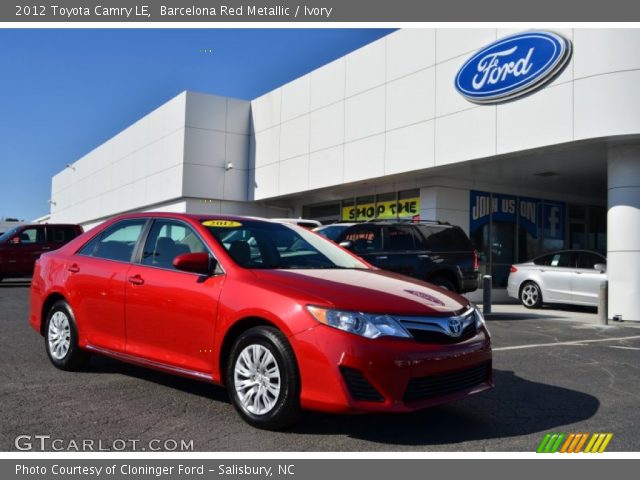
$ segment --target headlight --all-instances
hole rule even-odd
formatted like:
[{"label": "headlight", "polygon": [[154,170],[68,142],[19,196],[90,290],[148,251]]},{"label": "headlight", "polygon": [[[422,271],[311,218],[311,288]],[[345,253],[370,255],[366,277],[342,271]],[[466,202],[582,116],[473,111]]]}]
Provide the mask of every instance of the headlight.
[{"label": "headlight", "polygon": [[474,307],[475,324],[476,328],[477,329],[478,329],[485,325],[485,320],[483,315],[480,310],[476,307]]},{"label": "headlight", "polygon": [[344,311],[313,306],[307,306],[307,309],[316,320],[321,323],[338,329],[372,339],[384,336],[389,336],[407,338],[411,338],[411,335],[393,317],[386,315],[369,314],[358,312]]}]

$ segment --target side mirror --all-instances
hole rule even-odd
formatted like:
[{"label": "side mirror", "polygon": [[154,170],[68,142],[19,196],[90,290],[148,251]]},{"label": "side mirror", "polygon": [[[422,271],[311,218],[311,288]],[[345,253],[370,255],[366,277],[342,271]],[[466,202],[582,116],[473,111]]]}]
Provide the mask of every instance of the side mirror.
[{"label": "side mirror", "polygon": [[353,242],[348,240],[347,241],[343,241],[339,243],[339,246],[351,251],[353,250]]},{"label": "side mirror", "polygon": [[172,262],[174,267],[179,270],[208,276],[213,273],[217,264],[216,260],[211,257],[207,252],[197,252],[195,253],[186,253],[176,256]]},{"label": "side mirror", "polygon": [[17,236],[10,239],[9,244],[14,245],[19,245],[21,242],[21,240],[19,236]]},{"label": "side mirror", "polygon": [[606,273],[606,264],[600,263],[594,265],[594,269],[603,274]]}]

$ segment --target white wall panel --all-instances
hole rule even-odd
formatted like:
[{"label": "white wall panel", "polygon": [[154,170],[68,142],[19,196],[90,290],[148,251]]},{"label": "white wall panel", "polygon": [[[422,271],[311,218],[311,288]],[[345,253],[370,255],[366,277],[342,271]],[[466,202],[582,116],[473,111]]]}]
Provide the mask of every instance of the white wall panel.
[{"label": "white wall panel", "polygon": [[344,151],[344,183],[365,179],[382,176],[384,172],[385,142],[385,134],[381,134],[345,144]]},{"label": "white wall panel", "polygon": [[386,93],[386,126],[388,130],[430,119],[435,116],[435,68],[429,68],[388,83]]},{"label": "white wall panel", "polygon": [[256,199],[269,198],[278,195],[279,185],[279,170],[280,166],[279,163],[276,163],[260,167],[255,169],[254,190],[254,198]]},{"label": "white wall panel", "polygon": [[283,123],[281,127],[280,150],[280,160],[283,160],[308,153],[309,149],[309,116],[305,115]]},{"label": "white wall panel", "polygon": [[594,75],[625,70],[640,69],[640,29],[575,29],[575,43],[576,47],[574,52],[575,72],[576,79]]},{"label": "white wall panel", "polygon": [[573,140],[573,83],[566,83],[561,85],[554,86],[515,102],[511,102],[497,107],[497,153],[502,153],[567,142]]},{"label": "white wall panel", "polygon": [[343,183],[344,153],[344,147],[340,144],[339,146],[311,153],[309,164],[309,188],[312,189],[336,185]]},{"label": "white wall panel", "polygon": [[225,163],[226,152],[225,148],[226,136],[224,132],[194,128],[185,128],[184,153],[184,162],[188,164],[195,164],[219,167],[223,167]]},{"label": "white wall panel", "polygon": [[308,112],[310,103],[310,75],[305,75],[285,85],[281,88],[282,94],[282,100],[281,121],[284,122],[290,120]]},{"label": "white wall panel", "polygon": [[575,139],[581,139],[613,135],[636,134],[640,133],[640,88],[640,71],[632,71],[592,77],[574,81],[575,123]]},{"label": "white wall panel", "polygon": [[386,135],[386,147],[385,174],[393,174],[408,171],[428,168],[434,166],[434,121],[432,120],[388,132]]},{"label": "white wall panel", "polygon": [[387,53],[386,78],[389,81],[418,71],[435,64],[435,29],[421,29],[409,28],[398,30],[385,37]]},{"label": "white wall panel", "polygon": [[343,57],[313,71],[310,75],[310,109],[314,110],[339,101],[344,99],[345,93],[345,59]]},{"label": "white wall panel", "polygon": [[436,119],[435,128],[435,139],[436,165],[441,165],[494,155],[496,151],[496,135],[495,108],[484,106],[461,112]]},{"label": "white wall panel", "polygon": [[346,56],[346,89],[345,93],[347,97],[351,96],[380,85],[385,82],[385,45],[384,40],[379,40],[363,47]]},{"label": "white wall panel", "polygon": [[262,131],[255,134],[255,167],[258,168],[278,161],[280,157],[279,155],[280,143],[280,126],[276,126]]},{"label": "white wall panel", "polygon": [[278,88],[256,99],[251,102],[252,127],[254,132],[258,132],[277,125],[281,122],[281,88]]},{"label": "white wall panel", "polygon": [[226,114],[227,106],[225,97],[220,97],[201,93],[188,92],[186,103],[186,126],[212,130],[225,131],[226,125]]},{"label": "white wall panel", "polygon": [[475,105],[462,97],[455,88],[454,83],[456,74],[466,61],[468,57],[458,57],[458,58],[441,63],[435,66],[436,76],[436,110],[435,114],[438,117],[454,113],[474,107]]},{"label": "white wall panel", "polygon": [[478,28],[457,28],[451,29],[445,28],[436,30],[436,62],[441,62],[464,54],[468,54],[476,51],[488,44],[496,40],[496,29]]},{"label": "white wall panel", "polygon": [[344,143],[345,118],[344,107],[344,102],[339,102],[312,112],[310,115],[310,148],[311,152]]},{"label": "white wall panel", "polygon": [[384,131],[385,127],[385,87],[382,86],[353,97],[347,99],[345,105],[345,142],[379,133]]},{"label": "white wall panel", "polygon": [[303,155],[298,157],[289,159],[281,162],[279,173],[279,194],[282,195],[295,192],[303,191],[308,189],[309,165],[309,155]]}]

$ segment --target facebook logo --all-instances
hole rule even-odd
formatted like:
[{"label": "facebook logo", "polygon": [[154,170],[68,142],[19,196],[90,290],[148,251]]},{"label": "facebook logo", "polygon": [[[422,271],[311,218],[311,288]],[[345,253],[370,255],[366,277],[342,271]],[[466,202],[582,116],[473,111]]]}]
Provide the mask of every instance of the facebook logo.
[{"label": "facebook logo", "polygon": [[564,237],[564,203],[551,203],[545,202],[543,212],[543,224],[544,236],[545,238],[562,240]]}]

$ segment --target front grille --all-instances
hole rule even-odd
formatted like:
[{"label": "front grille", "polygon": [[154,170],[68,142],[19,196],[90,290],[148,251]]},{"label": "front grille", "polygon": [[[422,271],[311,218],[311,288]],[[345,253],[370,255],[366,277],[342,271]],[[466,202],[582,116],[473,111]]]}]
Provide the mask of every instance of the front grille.
[{"label": "front grille", "polygon": [[409,332],[415,340],[422,343],[441,344],[449,344],[458,343],[472,338],[478,332],[474,323],[464,328],[459,337],[454,337],[441,332],[432,331],[417,329],[408,329]]},{"label": "front grille", "polygon": [[349,393],[355,400],[375,402],[382,402],[385,400],[382,396],[365,378],[360,371],[349,367],[340,366],[339,368],[347,386]]},{"label": "front grille", "polygon": [[404,401],[410,401],[423,400],[451,394],[469,389],[482,383],[489,380],[491,369],[490,363],[485,363],[471,368],[451,373],[422,377],[417,377],[410,380],[403,397]]}]

